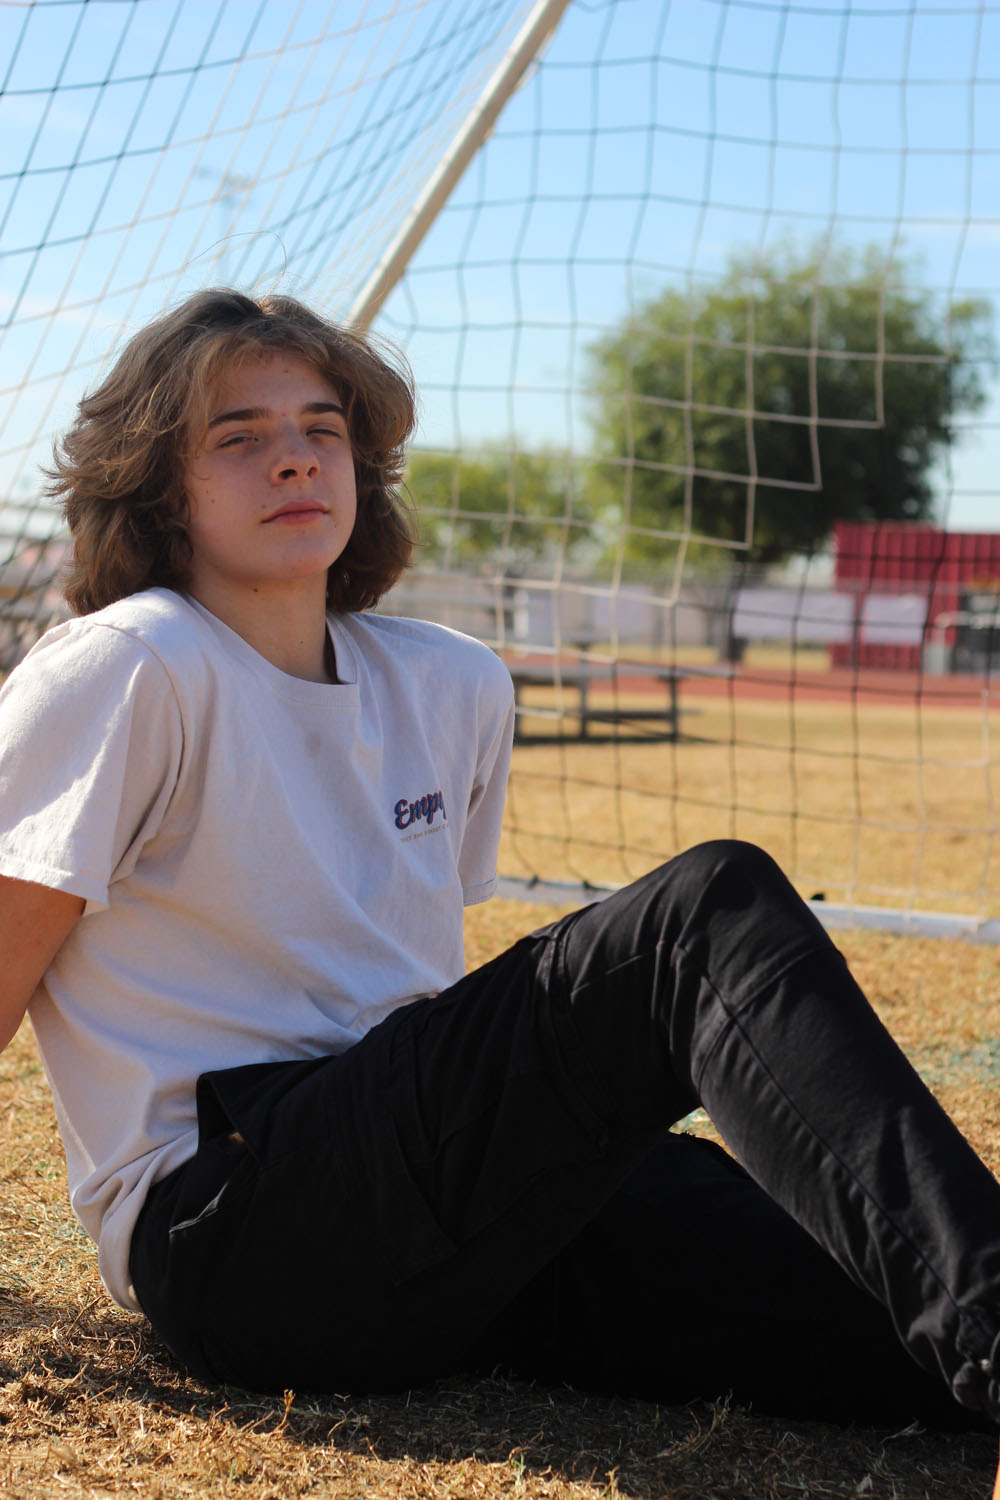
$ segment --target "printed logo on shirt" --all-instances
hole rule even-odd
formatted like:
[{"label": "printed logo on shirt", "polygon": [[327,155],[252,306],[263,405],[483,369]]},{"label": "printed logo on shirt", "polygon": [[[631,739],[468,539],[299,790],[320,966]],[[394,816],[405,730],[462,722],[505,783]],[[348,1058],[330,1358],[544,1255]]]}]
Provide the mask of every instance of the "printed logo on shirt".
[{"label": "printed logo on shirt", "polygon": [[446,816],[442,790],[424,794],[414,801],[402,797],[393,808],[395,827],[401,830],[409,829],[415,824],[423,822],[430,828],[438,816],[446,822]]}]

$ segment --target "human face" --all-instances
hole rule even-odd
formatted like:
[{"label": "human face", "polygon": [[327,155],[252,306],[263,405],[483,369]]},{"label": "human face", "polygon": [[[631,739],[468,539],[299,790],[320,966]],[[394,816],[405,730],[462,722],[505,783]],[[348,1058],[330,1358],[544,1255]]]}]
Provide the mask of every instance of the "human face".
[{"label": "human face", "polygon": [[327,570],[344,551],[356,519],[356,494],[354,465],[341,396],[316,368],[295,355],[272,355],[233,367],[213,393],[207,426],[185,468],[189,536],[193,555],[189,588],[193,596],[224,618],[228,609],[259,600],[262,594],[311,593],[325,600]]}]

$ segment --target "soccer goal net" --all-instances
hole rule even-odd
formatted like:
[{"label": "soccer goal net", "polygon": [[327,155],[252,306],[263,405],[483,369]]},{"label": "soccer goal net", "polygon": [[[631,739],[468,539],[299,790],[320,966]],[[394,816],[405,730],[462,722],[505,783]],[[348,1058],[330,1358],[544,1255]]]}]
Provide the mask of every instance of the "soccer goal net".
[{"label": "soccer goal net", "polygon": [[623,882],[702,837],[739,836],[764,844],[828,915],[989,935],[1000,916],[995,659],[1000,646],[1000,556],[994,330],[1000,160],[1000,6],[918,0],[800,4],[793,0],[342,0],[336,4],[271,0],[0,0],[0,218],[2,330],[0,643],[8,666],[62,609],[57,580],[67,543],[39,480],[54,437],[127,332],[202,284],[288,291],[390,338],[408,354],[422,395],[421,426],[407,476],[424,538],[416,564],[382,606],[474,632],[504,654],[517,687],[518,729],[502,863],[506,891],[570,900]]}]

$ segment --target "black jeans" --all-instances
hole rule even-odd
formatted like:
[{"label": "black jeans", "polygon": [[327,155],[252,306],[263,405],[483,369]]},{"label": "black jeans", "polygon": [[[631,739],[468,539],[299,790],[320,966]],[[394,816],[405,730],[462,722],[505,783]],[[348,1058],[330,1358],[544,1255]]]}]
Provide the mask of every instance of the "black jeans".
[{"label": "black jeans", "polygon": [[[196,1157],[153,1189],[133,1238],[132,1275],[142,1306],[166,1342],[195,1374],[259,1389],[366,1390],[405,1387],[472,1364],[506,1363],[523,1372],[669,1399],[734,1393],[787,1414],[943,1421],[989,1406],[986,1363],[1000,1324],[1000,1188],[932,1098],[872,1012],[831,941],[770,859],[751,845],[703,844],[608,899],[537,932],[443,993],[401,1009],[341,1056],[208,1073],[198,1083],[201,1146]],[[743,1167],[707,1143],[666,1134],[669,1126],[703,1103]]]}]

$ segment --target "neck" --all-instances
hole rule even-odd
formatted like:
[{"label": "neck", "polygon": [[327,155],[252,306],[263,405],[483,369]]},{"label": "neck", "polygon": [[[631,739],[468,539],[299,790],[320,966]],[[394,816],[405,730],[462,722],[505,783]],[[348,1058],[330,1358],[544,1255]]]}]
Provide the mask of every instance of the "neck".
[{"label": "neck", "polygon": [[272,589],[263,584],[248,597],[242,591],[229,596],[225,590],[191,587],[192,596],[274,666],[288,675],[307,681],[323,683],[337,682],[335,662],[326,624],[325,575],[318,590],[313,579],[301,581],[308,587]]}]

